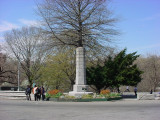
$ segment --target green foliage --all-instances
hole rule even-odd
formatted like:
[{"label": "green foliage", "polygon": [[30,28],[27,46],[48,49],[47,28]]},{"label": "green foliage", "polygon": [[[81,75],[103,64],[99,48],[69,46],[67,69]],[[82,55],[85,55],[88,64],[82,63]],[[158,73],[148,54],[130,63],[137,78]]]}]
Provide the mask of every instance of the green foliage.
[{"label": "green foliage", "polygon": [[55,94],[46,93],[46,98],[58,98],[64,94],[61,92],[59,92]]},{"label": "green foliage", "polygon": [[100,97],[110,98],[114,98],[122,96],[118,93],[110,93],[108,94],[100,94]]},{"label": "green foliage", "polygon": [[75,76],[75,57],[73,53],[74,49],[70,50],[67,50],[64,52],[60,52],[53,56],[48,56],[47,60],[46,61],[45,66],[41,69],[41,73],[42,75],[40,80],[38,81],[46,85],[47,86],[52,89],[70,89],[70,86],[74,84]]},{"label": "green foliage", "polygon": [[140,74],[141,76],[142,72],[142,71],[139,70],[136,64],[133,64],[135,60],[140,56],[135,54],[137,53],[135,52],[130,54],[126,54],[126,49],[125,49],[122,51],[113,58],[114,57],[109,56],[105,61],[103,66],[99,64],[93,67],[88,67],[87,70],[87,82],[89,85],[93,85],[95,86],[98,93],[100,93],[100,90],[104,88],[110,87],[114,87],[118,88],[121,85],[127,85],[134,86],[138,84],[141,80]]},{"label": "green foliage", "polygon": [[65,97],[64,95],[65,99],[75,99],[75,96],[73,96],[65,95]]},{"label": "green foliage", "polygon": [[110,98],[114,98],[122,96],[118,93],[111,93],[106,97]]},{"label": "green foliage", "polygon": [[58,93],[54,95],[49,96],[52,98],[58,98],[63,95],[61,92]]},{"label": "green foliage", "polygon": [[87,84],[91,85],[95,85],[96,87],[98,92],[100,92],[101,88],[105,87],[106,82],[104,78],[103,66],[102,68],[100,65],[96,65],[98,66],[88,68],[86,69],[87,77]]},{"label": "green foliage", "polygon": [[108,76],[104,77],[109,80],[107,80],[105,81],[111,80],[110,77],[111,75],[112,80],[112,86],[117,87],[119,87],[121,85],[127,85],[134,86],[138,84],[141,80],[140,74],[141,76],[142,72],[142,71],[139,70],[136,64],[133,64],[135,60],[140,56],[135,54],[137,53],[136,52],[128,54],[126,54],[126,49],[125,49],[119,53],[113,60],[112,58],[112,66],[111,63],[108,67],[107,63],[108,64],[106,60],[105,62],[105,66],[103,66],[107,69],[109,67],[110,67],[110,71],[112,71],[111,73],[108,71],[106,71],[106,75],[109,74],[110,74],[109,78]]},{"label": "green foliage", "polygon": [[81,98],[84,99],[92,99],[93,97],[93,95],[88,94],[84,94],[84,96],[83,94]]},{"label": "green foliage", "polygon": [[52,97],[51,96],[50,94],[46,93],[45,97],[48,98]]}]

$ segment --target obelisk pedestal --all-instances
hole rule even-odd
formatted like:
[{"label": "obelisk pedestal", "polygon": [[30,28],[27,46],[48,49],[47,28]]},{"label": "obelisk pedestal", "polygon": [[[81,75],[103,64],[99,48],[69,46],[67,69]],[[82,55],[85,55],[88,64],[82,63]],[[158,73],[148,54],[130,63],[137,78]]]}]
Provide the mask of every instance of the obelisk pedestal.
[{"label": "obelisk pedestal", "polygon": [[84,94],[93,94],[93,92],[87,92],[88,90],[88,85],[86,85],[86,70],[85,59],[84,48],[82,47],[78,47],[76,50],[76,78],[75,85],[73,87],[73,91],[69,92],[69,95],[72,96],[82,96]]}]

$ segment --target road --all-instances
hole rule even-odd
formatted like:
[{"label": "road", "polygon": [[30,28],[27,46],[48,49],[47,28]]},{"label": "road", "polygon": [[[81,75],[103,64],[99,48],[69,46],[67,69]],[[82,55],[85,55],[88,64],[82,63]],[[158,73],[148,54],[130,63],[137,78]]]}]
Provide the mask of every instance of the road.
[{"label": "road", "polygon": [[35,101],[15,100],[0,100],[0,120],[160,120],[160,101],[152,100],[141,101],[135,100],[130,100],[99,102],[62,102],[42,101]]}]

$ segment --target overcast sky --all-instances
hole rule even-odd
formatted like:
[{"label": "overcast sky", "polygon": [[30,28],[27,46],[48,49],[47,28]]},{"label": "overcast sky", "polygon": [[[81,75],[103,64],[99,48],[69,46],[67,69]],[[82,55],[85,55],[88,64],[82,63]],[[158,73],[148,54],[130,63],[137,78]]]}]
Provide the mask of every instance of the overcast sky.
[{"label": "overcast sky", "polygon": [[[112,3],[110,4],[111,8],[114,12],[115,16],[116,16],[121,19],[120,20],[116,26],[120,31],[121,35],[116,37],[117,41],[115,43],[119,48],[120,49],[127,48],[128,53],[129,52],[133,52],[137,51],[139,55],[140,54],[145,55],[149,53],[152,54],[156,54],[160,55],[160,0],[112,0]],[[0,44],[2,44],[5,42],[3,37],[3,33],[14,28],[18,28],[22,26],[33,24],[35,24],[36,19],[37,21],[37,16],[35,15],[35,11],[34,11],[36,7],[34,0],[0,0]]]}]

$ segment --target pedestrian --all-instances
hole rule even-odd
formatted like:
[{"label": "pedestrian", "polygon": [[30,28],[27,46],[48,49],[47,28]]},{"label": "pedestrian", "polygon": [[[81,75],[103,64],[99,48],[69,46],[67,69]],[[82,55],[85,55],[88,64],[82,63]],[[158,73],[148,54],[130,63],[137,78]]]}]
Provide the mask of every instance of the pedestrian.
[{"label": "pedestrian", "polygon": [[136,97],[137,95],[137,87],[135,85],[134,91]]},{"label": "pedestrian", "polygon": [[35,101],[38,101],[37,94],[37,88],[39,88],[35,85],[33,89],[33,92]]},{"label": "pedestrian", "polygon": [[130,86],[126,86],[126,88],[125,92],[130,92],[129,87]]},{"label": "pedestrian", "polygon": [[30,96],[31,92],[31,88],[28,84],[25,92],[27,100],[30,100],[31,102],[31,94]]},{"label": "pedestrian", "polygon": [[41,97],[43,101],[45,98],[45,91],[43,86],[42,85],[40,89],[41,93]]},{"label": "pedestrian", "polygon": [[37,97],[37,101],[41,99],[41,93],[40,88],[37,87],[36,91]]},{"label": "pedestrian", "polygon": [[118,86],[117,91],[119,94],[120,92],[120,90]]}]

